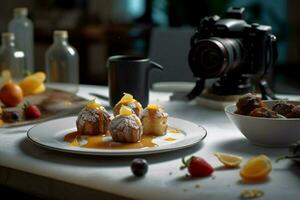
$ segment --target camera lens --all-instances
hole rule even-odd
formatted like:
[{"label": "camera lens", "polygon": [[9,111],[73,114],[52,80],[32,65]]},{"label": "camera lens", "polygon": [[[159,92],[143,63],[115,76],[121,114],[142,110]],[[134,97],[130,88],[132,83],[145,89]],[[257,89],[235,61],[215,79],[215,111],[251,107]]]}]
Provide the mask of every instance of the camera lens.
[{"label": "camera lens", "polygon": [[192,47],[189,53],[189,64],[193,73],[196,77],[209,78],[219,77],[225,74],[239,66],[242,61],[242,48],[240,40],[236,39],[224,38],[220,38],[212,37],[214,38],[200,40],[194,45]]},{"label": "camera lens", "polygon": [[221,63],[223,58],[220,55],[217,51],[211,48],[209,48],[202,51],[200,56],[201,56],[200,60],[203,65],[203,67],[207,68],[208,71],[210,68],[214,68],[218,67]]}]

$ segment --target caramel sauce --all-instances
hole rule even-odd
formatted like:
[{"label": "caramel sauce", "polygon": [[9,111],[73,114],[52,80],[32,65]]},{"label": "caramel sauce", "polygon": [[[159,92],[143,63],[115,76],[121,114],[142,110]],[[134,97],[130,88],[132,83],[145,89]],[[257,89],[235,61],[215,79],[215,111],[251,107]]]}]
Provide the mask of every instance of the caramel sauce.
[{"label": "caramel sauce", "polygon": [[147,135],[142,135],[141,141],[136,143],[123,143],[115,142],[111,140],[105,140],[104,138],[108,137],[104,135],[87,135],[85,136],[87,143],[82,145],[81,146],[79,141],[81,136],[76,132],[72,132],[64,136],[64,141],[68,142],[70,146],[73,146],[87,148],[108,149],[137,149],[154,147],[159,146],[151,141],[156,137]]},{"label": "caramel sauce", "polygon": [[168,138],[164,138],[165,141],[173,141],[177,139],[169,137]]},{"label": "caramel sauce", "polygon": [[174,128],[168,127],[168,132],[172,133],[177,134],[182,132],[183,131],[178,128]]},{"label": "caramel sauce", "polygon": [[154,121],[156,112],[158,111],[154,109],[148,109],[149,119],[152,121]]}]

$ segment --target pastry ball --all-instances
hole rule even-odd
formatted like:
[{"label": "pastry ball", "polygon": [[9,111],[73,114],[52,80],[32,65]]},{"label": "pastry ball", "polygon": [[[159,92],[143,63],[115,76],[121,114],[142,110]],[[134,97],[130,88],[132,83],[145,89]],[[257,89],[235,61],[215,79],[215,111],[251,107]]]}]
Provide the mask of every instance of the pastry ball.
[{"label": "pastry ball", "polygon": [[124,105],[130,108],[134,111],[137,116],[141,116],[140,115],[143,109],[141,105],[138,101],[134,99],[132,95],[125,93],[124,94],[124,95],[118,103],[114,106],[113,111],[114,116],[117,116],[119,113],[121,106]]},{"label": "pastry ball", "polygon": [[78,134],[87,135],[96,135],[103,134],[101,135],[107,134],[107,133],[109,129],[109,125],[111,121],[109,113],[106,111],[104,107],[97,103],[94,100],[90,102],[79,112],[78,117],[76,121],[77,130]]},{"label": "pastry ball", "polygon": [[284,117],[277,114],[277,113],[268,108],[264,107],[259,107],[261,108],[257,108],[250,112],[249,116],[257,117],[270,118],[280,118]]},{"label": "pastry ball", "polygon": [[289,103],[282,101],[284,102],[275,103],[277,104],[273,105],[272,110],[281,115],[285,116],[293,111],[291,110],[296,106],[294,105]]},{"label": "pastry ball", "polygon": [[300,118],[300,106],[298,106],[300,105],[296,106],[291,110],[292,111],[285,116],[288,118]]},{"label": "pastry ball", "polygon": [[122,105],[120,110],[120,114],[118,115],[111,121],[110,126],[110,133],[112,137],[113,141],[117,142],[128,143],[132,143],[139,142],[143,133],[143,129],[142,124],[139,118],[130,108],[123,105]]},{"label": "pastry ball", "polygon": [[153,104],[149,104],[143,111],[141,115],[141,121],[143,126],[143,130],[144,134],[159,136],[165,135],[168,127],[167,120],[168,122],[168,115],[162,108],[157,105]]},{"label": "pastry ball", "polygon": [[241,97],[236,104],[237,108],[237,109],[236,113],[239,114],[245,115],[249,115],[250,112],[256,108],[264,107],[264,103],[262,102],[261,98],[257,97],[253,94],[250,94],[250,93]]}]

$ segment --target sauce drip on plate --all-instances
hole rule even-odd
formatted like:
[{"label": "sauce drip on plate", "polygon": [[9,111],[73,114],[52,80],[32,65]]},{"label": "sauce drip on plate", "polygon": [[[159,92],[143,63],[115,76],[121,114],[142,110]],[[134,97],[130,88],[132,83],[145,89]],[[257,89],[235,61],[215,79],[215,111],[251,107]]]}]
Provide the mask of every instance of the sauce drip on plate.
[{"label": "sauce drip on plate", "polygon": [[[64,141],[68,142],[70,146],[74,146],[86,148],[110,149],[137,149],[153,147],[159,146],[151,141],[155,138],[155,136],[143,135],[140,142],[136,143],[122,143],[111,141],[113,140],[109,137],[104,135],[93,135],[79,136],[77,132],[73,132],[64,136]],[[86,143],[82,145],[80,144],[80,140],[83,140],[82,139],[86,140]]]}]

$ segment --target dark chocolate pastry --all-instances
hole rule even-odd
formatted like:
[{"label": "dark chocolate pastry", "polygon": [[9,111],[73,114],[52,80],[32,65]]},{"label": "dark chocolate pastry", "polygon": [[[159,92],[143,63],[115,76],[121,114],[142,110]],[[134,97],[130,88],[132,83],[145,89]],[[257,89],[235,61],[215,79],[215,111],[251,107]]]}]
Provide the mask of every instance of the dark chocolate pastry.
[{"label": "dark chocolate pastry", "polygon": [[300,118],[300,106],[298,106],[300,105],[296,106],[291,110],[292,111],[285,116],[288,118]]},{"label": "dark chocolate pastry", "polygon": [[124,94],[124,95],[118,103],[114,106],[113,111],[114,116],[117,116],[119,113],[122,106],[123,105],[128,107],[132,109],[138,117],[140,115],[143,109],[141,105],[138,101],[134,99],[132,95],[125,93]]},{"label": "dark chocolate pastry", "polygon": [[122,105],[121,109],[120,110],[120,114],[118,115],[111,121],[110,126],[110,131],[113,141],[118,142],[128,143],[132,143],[139,142],[143,133],[143,129],[142,124],[140,120],[134,112],[133,110],[126,106]]},{"label": "dark chocolate pastry", "polygon": [[273,104],[272,110],[281,115],[285,116],[291,112],[292,112],[292,109],[296,106],[294,105],[283,101],[278,103],[277,102],[274,106]]},{"label": "dark chocolate pastry", "polygon": [[257,108],[250,112],[249,116],[257,117],[270,118],[280,118],[284,117],[280,115],[266,107],[259,107],[261,108]]},{"label": "dark chocolate pastry", "polygon": [[238,114],[247,115],[256,108],[264,107],[264,103],[262,102],[261,98],[257,97],[253,94],[248,93],[240,98],[236,104],[237,108],[237,109],[236,113]]},{"label": "dark chocolate pastry", "polygon": [[99,134],[103,135],[107,134],[109,127],[110,121],[111,121],[109,113],[108,113],[102,105],[97,103],[96,103],[95,100],[88,102],[86,106],[81,110],[76,121],[77,130],[78,134],[85,135],[99,135]]}]

